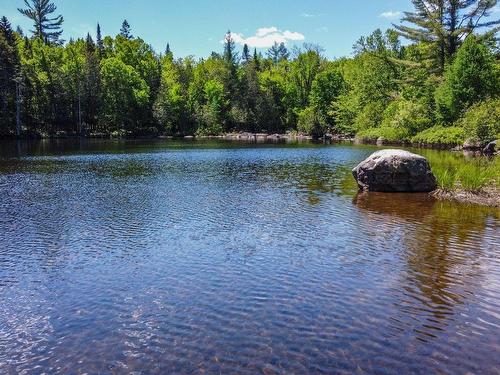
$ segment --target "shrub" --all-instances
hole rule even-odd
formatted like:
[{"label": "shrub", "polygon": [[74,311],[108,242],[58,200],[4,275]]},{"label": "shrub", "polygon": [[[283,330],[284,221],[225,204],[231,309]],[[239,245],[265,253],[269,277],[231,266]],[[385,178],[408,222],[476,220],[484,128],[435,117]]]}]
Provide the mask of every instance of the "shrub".
[{"label": "shrub", "polygon": [[326,131],[326,126],[324,125],[324,121],[322,121],[321,116],[313,107],[307,107],[299,113],[297,126],[297,130],[302,133],[314,136],[319,136],[323,135]]},{"label": "shrub", "polygon": [[426,108],[422,103],[406,100],[399,100],[397,109],[390,123],[391,127],[398,128],[406,128],[410,134],[413,135],[431,126],[431,120],[428,112]]},{"label": "shrub", "polygon": [[456,145],[463,144],[465,140],[465,130],[461,127],[446,127],[438,125],[421,132],[417,134],[412,138],[412,142],[421,144],[436,145]]},{"label": "shrub", "polygon": [[500,99],[491,99],[473,106],[466,112],[463,118],[456,123],[464,128],[468,137],[475,142],[479,142],[485,144],[500,137]]},{"label": "shrub", "polygon": [[370,102],[371,103],[366,104],[358,114],[354,120],[354,128],[359,131],[378,127],[381,125],[383,118],[383,114],[385,110],[386,104],[380,101]]},{"label": "shrub", "polygon": [[386,141],[390,142],[407,141],[409,138],[409,134],[407,129],[402,128],[382,127],[372,128],[368,129],[358,132],[356,136],[363,141],[368,142],[375,142],[378,138],[382,137]]}]

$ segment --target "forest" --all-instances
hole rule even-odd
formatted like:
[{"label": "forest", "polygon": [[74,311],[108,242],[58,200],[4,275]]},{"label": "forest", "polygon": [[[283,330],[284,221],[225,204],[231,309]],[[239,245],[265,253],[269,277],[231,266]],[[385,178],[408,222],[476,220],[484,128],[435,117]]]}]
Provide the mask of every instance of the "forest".
[{"label": "forest", "polygon": [[199,136],[218,135],[229,132],[282,133],[302,134],[320,137],[327,133],[370,141],[382,138],[388,141],[446,145],[460,144],[467,140],[485,143],[500,137],[500,51],[497,37],[500,21],[496,19],[497,0],[412,0],[413,11],[404,13],[401,21],[386,31],[378,30],[354,42],[352,56],[329,60],[320,46],[312,44],[291,48],[284,44],[276,44],[267,51],[252,50],[246,45],[240,50],[228,31],[220,50],[205,58],[178,57],[168,44],[163,52],[155,51],[148,43],[133,33],[133,29],[125,19],[117,36],[102,35],[100,25],[96,25],[96,33],[80,39],[65,41],[61,39],[64,18],[50,0],[25,0],[18,12],[34,21],[31,32],[15,28],[5,16],[0,19],[0,137],[99,136],[129,137],[166,135],[175,136],[195,135]]}]

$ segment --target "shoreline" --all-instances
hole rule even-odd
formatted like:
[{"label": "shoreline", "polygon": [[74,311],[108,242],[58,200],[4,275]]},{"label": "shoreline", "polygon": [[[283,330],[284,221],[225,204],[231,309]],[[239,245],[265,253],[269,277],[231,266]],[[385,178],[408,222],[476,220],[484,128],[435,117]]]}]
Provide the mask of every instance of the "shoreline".
[{"label": "shoreline", "polygon": [[[61,134],[50,136],[33,135],[24,137],[0,137],[0,141],[15,141],[72,140],[80,139],[91,140],[195,140],[219,139],[217,140],[248,142],[262,143],[269,142],[306,142],[310,141],[327,142],[350,143],[354,145],[373,145],[379,147],[393,146],[396,147],[412,147],[426,149],[442,150],[452,152],[459,152],[469,153],[473,156],[480,156],[478,152],[451,145],[446,146],[444,145],[414,144],[406,142],[370,142],[353,137],[332,135],[328,134],[320,138],[295,133],[277,134],[242,132],[240,133],[228,133],[221,135],[193,136],[195,135],[177,136],[161,135],[127,136],[115,137],[109,134],[97,133],[87,135],[65,134]],[[461,203],[472,204],[495,208],[500,208],[500,189],[494,186],[489,186],[476,191],[469,191],[461,189],[438,189],[428,194],[432,197],[438,200],[442,200],[453,201]],[[491,156],[499,156],[498,152]]]},{"label": "shoreline", "polygon": [[58,134],[39,134],[33,133],[20,136],[10,135],[0,135],[0,141],[14,141],[18,140],[27,141],[52,140],[75,139],[93,139],[116,140],[135,140],[174,139],[179,140],[184,139],[188,140],[199,139],[218,139],[240,141],[255,141],[259,142],[272,141],[315,141],[338,142],[348,142],[359,145],[372,145],[382,147],[386,146],[403,147],[410,147],[454,151],[462,151],[461,147],[456,145],[436,144],[419,144],[406,142],[368,141],[356,137],[339,135],[328,134],[318,137],[297,133],[264,133],[238,132],[226,133],[218,135],[171,135],[161,134],[127,135],[117,136],[112,134],[102,133],[93,133],[85,135],[61,132]]},{"label": "shoreline", "polygon": [[[116,135],[104,133],[93,133],[85,135],[61,132],[58,134],[26,134],[21,136],[9,135],[0,135],[0,141],[29,141],[75,139],[92,139],[115,140],[138,140],[173,139],[177,140],[212,139],[218,139],[234,141],[255,142],[301,141],[346,142],[358,145],[371,145],[379,147],[407,147],[455,152],[464,152],[473,155],[482,155],[482,148],[465,148],[461,145],[436,143],[437,144],[419,143],[415,143],[404,141],[389,141],[381,140],[373,141],[351,136],[326,134],[321,137],[315,137],[308,135],[297,133],[263,133],[241,132],[234,132],[217,135],[171,135],[161,134],[127,135],[116,136]],[[498,151],[495,155],[499,155]]]},{"label": "shoreline", "polygon": [[488,187],[475,191],[468,191],[459,189],[455,190],[450,190],[438,189],[430,193],[430,196],[438,200],[455,201],[455,202],[478,205],[494,208],[500,208],[500,189],[492,187]]}]

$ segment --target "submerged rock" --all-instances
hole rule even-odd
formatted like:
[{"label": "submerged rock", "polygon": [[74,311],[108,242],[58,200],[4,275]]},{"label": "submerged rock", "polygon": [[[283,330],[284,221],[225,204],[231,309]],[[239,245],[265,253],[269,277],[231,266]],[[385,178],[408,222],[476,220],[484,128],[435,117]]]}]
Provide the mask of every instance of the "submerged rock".
[{"label": "submerged rock", "polygon": [[429,164],[426,158],[403,150],[382,150],[376,152],[358,165],[353,171],[353,175],[357,182],[360,190],[384,192],[429,192],[435,190],[437,187],[436,179],[432,172]]}]

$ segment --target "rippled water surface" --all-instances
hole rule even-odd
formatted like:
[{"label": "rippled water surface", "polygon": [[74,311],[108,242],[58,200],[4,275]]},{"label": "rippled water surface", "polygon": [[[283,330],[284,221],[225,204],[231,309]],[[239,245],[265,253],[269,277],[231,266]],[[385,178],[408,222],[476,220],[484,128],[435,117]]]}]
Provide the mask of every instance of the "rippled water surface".
[{"label": "rippled water surface", "polygon": [[276,373],[499,374],[500,370],[500,218],[498,210],[435,201],[424,195],[358,195],[349,170],[374,150],[367,147],[303,145],[253,145],[206,142],[68,142],[24,144],[0,143],[0,374],[74,373]]}]

